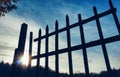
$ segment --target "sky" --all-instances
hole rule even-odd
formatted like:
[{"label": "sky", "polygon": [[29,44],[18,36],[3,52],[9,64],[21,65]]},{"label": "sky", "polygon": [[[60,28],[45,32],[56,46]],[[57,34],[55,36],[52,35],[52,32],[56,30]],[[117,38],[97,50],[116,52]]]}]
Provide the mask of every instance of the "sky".
[{"label": "sky", "polygon": [[[28,54],[29,34],[31,30],[33,33],[34,38],[37,38],[38,31],[41,27],[42,31],[42,36],[43,34],[44,36],[45,32],[46,25],[48,25],[50,29],[50,32],[53,32],[55,29],[55,21],[58,20],[59,24],[59,29],[64,27],[66,26],[65,17],[67,13],[70,19],[70,24],[72,24],[78,22],[78,18],[77,15],[81,13],[82,19],[86,19],[94,15],[93,10],[93,6],[96,6],[98,13],[104,12],[110,8],[108,2],[108,0],[33,0],[21,0],[16,4],[18,8],[8,13],[4,16],[0,18],[0,61],[9,62],[7,63],[12,63],[13,59],[14,51],[17,47],[19,35],[21,24],[24,23],[28,24],[27,38],[25,50],[25,56],[26,60],[28,56]],[[102,51],[101,46],[94,46],[96,47],[87,48],[88,59],[90,68],[90,72],[95,72],[99,73],[101,71],[106,70],[106,68],[104,60]],[[100,20],[104,38],[110,37],[113,36],[118,35],[118,32],[113,19],[112,15],[109,15],[99,19]],[[119,69],[120,67],[120,51],[119,49],[120,45],[120,41],[112,43],[106,44],[110,60],[111,67],[114,68]],[[85,41],[86,43],[92,41],[99,39],[99,38],[95,21],[93,21],[83,25],[85,27],[83,27],[85,35]],[[74,73],[79,72],[84,72],[84,68],[82,50],[78,50],[73,52],[72,51],[73,57],[73,67]],[[71,32],[71,40],[72,46],[81,44],[79,32],[79,28],[77,27],[70,30]],[[61,54],[59,55],[60,59],[60,72],[68,72],[68,57],[66,52],[65,54]],[[66,42],[66,34],[67,33],[63,32],[59,34],[60,38],[59,39],[59,49],[61,49],[67,47]],[[119,21],[120,19],[120,8],[119,10],[120,4],[120,0],[112,0],[112,1],[114,5],[117,9],[117,14]],[[49,60],[49,67],[54,70],[55,68],[55,56],[51,56]],[[55,42],[54,41],[55,37],[53,36],[54,37],[50,37],[50,51],[54,50],[55,46],[54,48]],[[37,44],[36,41],[33,45],[33,55],[36,55],[37,48]],[[42,44],[41,48],[42,52],[40,53],[44,53],[45,47],[45,40],[42,40]],[[41,65],[44,66],[44,62],[45,58],[41,59]],[[34,66],[35,61],[33,60],[32,62]]]}]

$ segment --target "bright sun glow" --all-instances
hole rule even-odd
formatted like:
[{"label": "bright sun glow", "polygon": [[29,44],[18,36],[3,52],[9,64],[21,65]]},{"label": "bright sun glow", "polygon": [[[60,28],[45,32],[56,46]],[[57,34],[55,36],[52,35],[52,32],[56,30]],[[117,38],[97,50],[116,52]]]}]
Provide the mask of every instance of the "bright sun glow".
[{"label": "bright sun glow", "polygon": [[28,66],[28,60],[29,62],[28,57],[28,56],[29,55],[25,54],[24,55],[21,59],[22,65],[24,65]]}]

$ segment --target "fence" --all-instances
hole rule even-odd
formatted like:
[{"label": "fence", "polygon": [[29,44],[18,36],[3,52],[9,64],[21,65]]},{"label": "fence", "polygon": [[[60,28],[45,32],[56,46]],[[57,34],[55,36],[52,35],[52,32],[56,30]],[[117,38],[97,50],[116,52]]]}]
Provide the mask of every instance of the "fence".
[{"label": "fence", "polygon": [[[105,61],[107,70],[109,75],[109,77],[113,77],[111,73],[111,68],[106,47],[106,44],[109,43],[113,42],[120,41],[120,26],[119,21],[116,14],[116,8],[114,8],[114,7],[111,0],[109,0],[110,9],[106,11],[99,14],[98,13],[96,7],[93,7],[94,15],[94,16],[88,18],[83,20],[82,19],[80,14],[78,14],[78,22],[75,23],[71,25],[69,23],[69,18],[67,14],[66,17],[66,27],[59,29],[58,28],[59,26],[58,21],[56,21],[55,26],[55,31],[54,31],[50,33],[49,32],[49,28],[47,25],[46,30],[46,34],[42,36],[41,29],[39,31],[38,37],[34,39],[34,42],[38,42],[37,56],[36,54],[36,56],[32,56],[32,46],[33,34],[31,31],[30,36],[29,53],[30,58],[29,63],[29,68],[31,65],[31,60],[36,59],[37,59],[37,67],[39,67],[40,61],[40,59],[44,57],[45,59],[45,74],[46,76],[44,77],[48,77],[47,74],[48,68],[48,64],[49,56],[51,56],[55,55],[55,67],[56,77],[59,77],[59,54],[62,54],[66,52],[68,53],[69,69],[69,71],[70,77],[73,77],[73,72],[72,55],[72,51],[78,50],[82,49],[84,62],[85,74],[86,77],[89,77],[89,68],[88,61],[87,52],[86,48],[93,47],[99,45],[101,45],[102,48]],[[107,15],[110,15],[108,14],[112,14],[117,28],[119,33],[119,35],[114,36],[106,38],[103,37],[103,33],[101,28],[101,24],[99,19]],[[85,42],[84,30],[83,29],[84,24],[88,23],[89,22],[94,21],[95,19],[96,23],[96,24],[98,32],[100,39],[96,40],[86,43]],[[81,44],[75,46],[71,46],[70,29],[75,28],[75,27],[79,27],[81,39]],[[67,48],[59,49],[59,40],[58,42],[59,37],[59,33],[61,33],[62,32],[66,32],[67,36]],[[49,37],[55,35],[55,51],[53,51],[49,52]],[[45,39],[45,53],[41,54],[41,40],[44,39]],[[39,74],[37,71],[37,76],[39,76]],[[39,69],[36,70],[39,71]]]}]

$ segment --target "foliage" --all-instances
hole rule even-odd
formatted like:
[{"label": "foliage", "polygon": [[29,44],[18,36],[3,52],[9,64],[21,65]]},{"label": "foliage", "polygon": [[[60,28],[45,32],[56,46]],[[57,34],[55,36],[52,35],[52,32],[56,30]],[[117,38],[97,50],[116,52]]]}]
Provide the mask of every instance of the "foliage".
[{"label": "foliage", "polygon": [[[12,73],[13,69],[13,65],[9,65],[8,63],[6,64],[3,62],[1,62],[0,65],[0,77],[37,77],[36,75],[36,71],[37,73],[36,69],[39,69],[39,74],[41,76],[37,76],[39,77],[46,77],[45,74],[46,76],[45,69],[42,67],[38,67],[40,68],[34,67],[28,68],[24,66],[25,67],[16,67],[14,71],[14,75],[15,74],[17,75],[13,76],[13,72]],[[90,75],[90,77],[108,77],[107,74],[107,73],[108,72],[104,71],[98,74],[94,73],[92,73]],[[112,72],[112,73],[114,76],[112,77],[120,77],[120,69],[116,70],[117,69],[113,69]],[[55,72],[49,69],[47,75],[50,77],[56,77],[55,74]],[[83,73],[75,73],[73,77],[85,77],[85,74]],[[66,73],[61,73],[60,72],[59,77],[68,77],[70,76]]]},{"label": "foliage", "polygon": [[16,7],[15,3],[20,0],[0,0],[0,16],[5,16],[5,13],[9,13],[7,12],[14,10],[12,9],[17,9],[17,5]]}]

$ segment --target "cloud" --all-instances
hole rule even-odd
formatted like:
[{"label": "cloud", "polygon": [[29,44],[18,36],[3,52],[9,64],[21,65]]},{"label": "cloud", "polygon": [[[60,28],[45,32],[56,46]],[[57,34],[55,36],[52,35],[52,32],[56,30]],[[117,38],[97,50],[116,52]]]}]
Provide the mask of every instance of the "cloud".
[{"label": "cloud", "polygon": [[[38,37],[38,32],[41,27],[42,30],[42,35],[46,34],[45,33],[44,28],[43,28],[40,26],[41,25],[32,20],[29,20],[29,18],[23,18],[15,14],[7,14],[5,17],[1,18],[0,24],[1,22],[0,29],[0,34],[1,32],[0,40],[1,44],[0,45],[0,52],[1,56],[0,61],[2,61],[2,60],[6,62],[12,63],[14,52],[15,48],[17,48],[17,45],[19,37],[20,28],[22,23],[24,22],[28,24],[28,29],[26,43],[25,51],[25,55],[28,55],[29,39],[29,32],[32,31],[33,31],[34,39]],[[37,43],[33,43],[33,55],[35,55],[37,51]],[[63,48],[64,46],[64,41],[62,40],[60,40],[60,44]],[[42,45],[43,46],[41,50],[44,51],[45,46],[45,42],[43,42]],[[51,44],[50,50],[53,50],[54,48],[53,44],[52,46]],[[50,43],[53,43],[54,41],[55,40],[51,40]],[[8,54],[10,55],[8,59]],[[50,38],[52,39],[55,37]],[[64,60],[63,58],[62,60]]]},{"label": "cloud", "polygon": [[0,47],[1,50],[7,49],[5,50],[10,50],[14,48],[15,47],[11,47],[8,43],[3,42],[3,44],[1,40]]},{"label": "cloud", "polygon": [[[24,22],[28,24],[29,25],[28,28],[28,35],[29,37],[29,32],[32,31],[36,32],[36,34],[39,28],[37,27],[35,22],[34,21],[23,18],[21,18],[21,17],[14,14],[8,14],[4,17],[1,17],[0,20],[0,36],[1,34],[0,39],[0,53],[5,52],[3,53],[13,55],[8,59],[12,59],[13,57],[14,51],[16,47],[17,49],[17,45],[19,37],[20,28],[22,23]],[[0,59],[5,60],[5,58],[8,58],[4,56],[5,57]],[[11,63],[10,61],[13,61],[11,60],[8,61],[7,59],[7,61]],[[28,37],[27,39],[29,39]],[[35,34],[34,35],[35,37]]]},{"label": "cloud", "polygon": [[0,56],[6,56],[4,57],[8,56],[7,57],[12,55],[0,54]]}]

